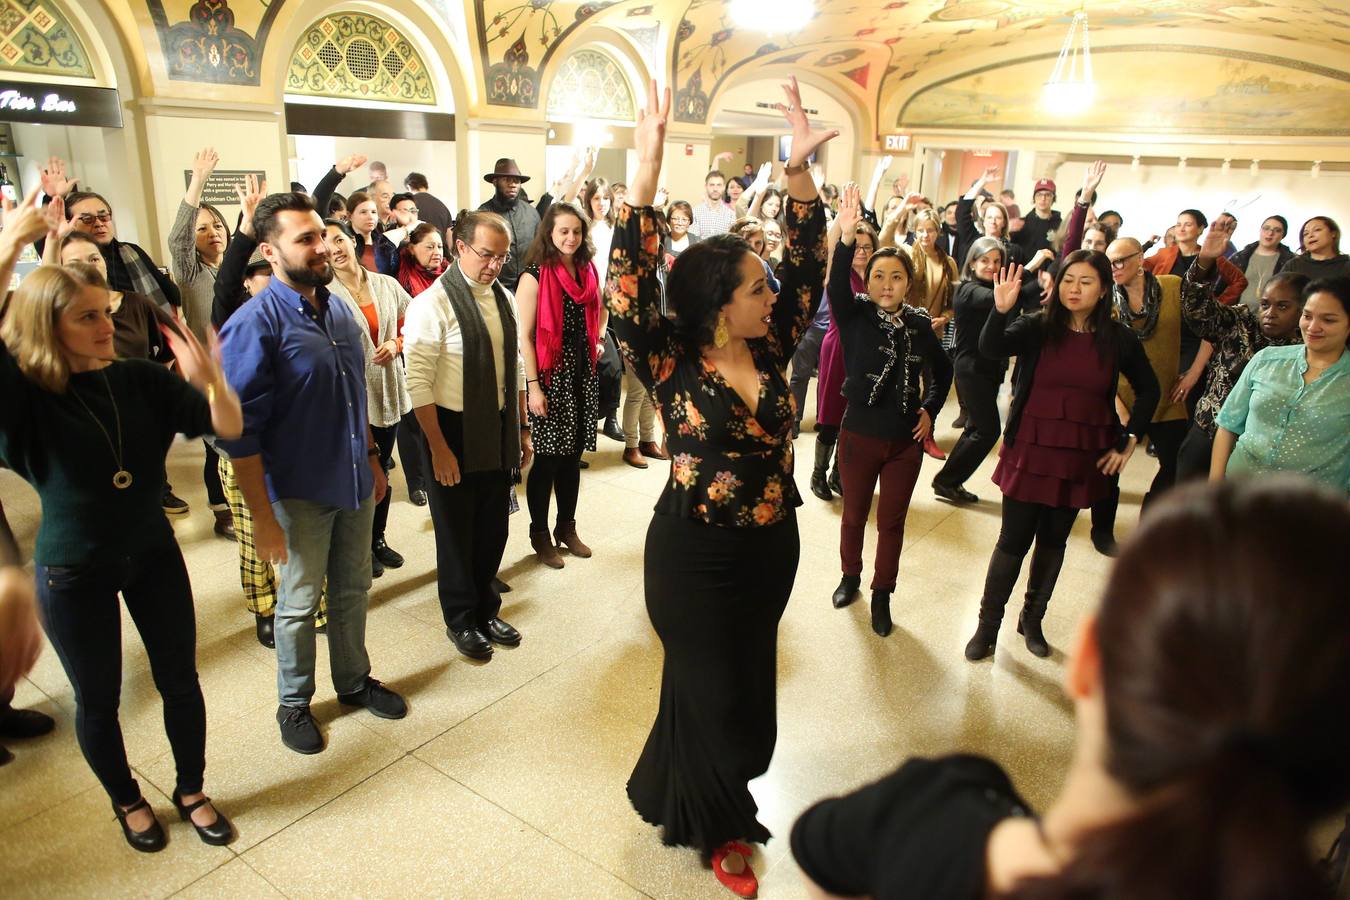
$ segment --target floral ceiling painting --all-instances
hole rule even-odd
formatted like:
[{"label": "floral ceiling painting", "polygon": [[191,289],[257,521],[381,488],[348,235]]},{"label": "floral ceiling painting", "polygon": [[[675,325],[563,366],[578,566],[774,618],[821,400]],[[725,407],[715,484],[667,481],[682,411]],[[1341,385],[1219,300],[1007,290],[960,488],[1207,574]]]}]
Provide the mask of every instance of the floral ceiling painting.
[{"label": "floral ceiling painting", "polygon": [[234,6],[226,0],[145,0],[159,36],[168,76],[172,80],[255,86],[260,83],[259,66],[268,31],[283,0],[234,0]]},{"label": "floral ceiling painting", "polygon": [[286,75],[285,92],[289,94],[428,105],[436,104],[434,88],[426,63],[408,39],[389,23],[372,15],[346,12],[326,16],[309,27],[296,46]]},{"label": "floral ceiling painting", "polygon": [[93,78],[94,73],[87,54],[70,23],[58,7],[42,0],[0,0],[0,71],[6,71]]}]

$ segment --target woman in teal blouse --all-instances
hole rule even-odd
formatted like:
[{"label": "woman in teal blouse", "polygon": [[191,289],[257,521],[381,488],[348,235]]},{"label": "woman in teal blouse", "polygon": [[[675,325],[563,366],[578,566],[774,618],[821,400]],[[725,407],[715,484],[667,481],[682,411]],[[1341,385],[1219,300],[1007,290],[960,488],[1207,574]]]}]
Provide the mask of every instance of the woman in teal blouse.
[{"label": "woman in teal blouse", "polygon": [[1350,279],[1313,281],[1305,291],[1305,306],[1299,323],[1305,344],[1265,348],[1252,357],[1219,413],[1211,466],[1211,481],[1219,481],[1228,473],[1255,475],[1276,471],[1295,471],[1350,492],[1350,350],[1346,350],[1350,329]]}]

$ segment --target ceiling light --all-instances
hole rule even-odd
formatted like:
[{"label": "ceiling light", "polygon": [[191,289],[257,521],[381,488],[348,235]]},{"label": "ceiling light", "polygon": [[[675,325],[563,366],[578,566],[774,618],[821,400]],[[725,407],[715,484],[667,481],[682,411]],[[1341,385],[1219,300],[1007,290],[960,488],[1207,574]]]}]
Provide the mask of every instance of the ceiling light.
[{"label": "ceiling light", "polygon": [[1081,11],[1074,15],[1050,77],[1043,87],[1042,104],[1047,110],[1060,115],[1070,115],[1084,111],[1091,106],[1095,98],[1095,86],[1090,55],[1087,15]]},{"label": "ceiling light", "polygon": [[816,11],[812,0],[731,0],[730,11],[733,22],[741,29],[772,33],[794,33],[806,27],[814,18]]}]

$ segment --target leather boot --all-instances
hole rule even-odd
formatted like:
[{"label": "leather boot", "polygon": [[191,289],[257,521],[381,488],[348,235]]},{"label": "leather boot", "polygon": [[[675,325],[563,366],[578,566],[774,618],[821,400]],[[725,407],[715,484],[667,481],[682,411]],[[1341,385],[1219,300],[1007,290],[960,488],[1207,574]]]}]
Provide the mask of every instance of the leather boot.
[{"label": "leather boot", "polygon": [[[1091,537],[1094,547],[1103,555],[1114,558],[1118,553],[1117,543],[1114,537],[1114,530],[1120,494],[1119,484],[1117,478],[1109,495],[1091,506]],[[1033,558],[1033,571],[1036,564]]]},{"label": "leather boot", "polygon": [[1029,576],[1028,588],[1018,622],[1018,633],[1023,634],[1027,648],[1032,654],[1043,658],[1049,656],[1050,649],[1042,630],[1042,622],[1062,565],[1064,554],[1063,549],[1044,550],[1038,546],[1033,554]]},{"label": "leather boot", "polygon": [[975,633],[967,644],[964,652],[967,659],[973,661],[985,658],[993,654],[998,632],[1006,605],[1021,568],[1021,559],[996,548],[993,553],[987,574],[984,592],[980,605],[979,622]]},{"label": "leather boot", "polygon": [[852,576],[844,575],[832,596],[832,605],[837,609],[842,608],[850,604],[855,600],[860,587],[861,577],[856,575]]},{"label": "leather boot", "polygon": [[547,530],[530,530],[530,541],[538,561],[553,569],[563,569],[564,561],[558,553]]},{"label": "leather boot", "polygon": [[215,520],[214,533],[222,537],[232,540],[236,540],[236,533],[234,528],[233,517],[231,512],[228,508],[223,510],[213,510]]},{"label": "leather boot", "polygon": [[834,446],[834,459],[827,483],[832,490],[842,498],[844,495],[842,488],[839,467],[838,441]]},{"label": "leather boot", "polygon": [[810,491],[821,500],[829,501],[833,499],[833,495],[827,482],[827,471],[833,446],[823,443],[818,437],[815,443],[815,456],[813,468],[810,480]]},{"label": "leather boot", "polygon": [[871,612],[872,628],[876,634],[882,637],[888,636],[892,629],[892,622],[890,610],[891,591],[882,589],[873,589],[871,596]]},{"label": "leather boot", "polygon": [[554,532],[554,536],[559,545],[564,546],[575,556],[583,558],[589,558],[593,555],[591,549],[578,537],[575,520],[557,524]]}]

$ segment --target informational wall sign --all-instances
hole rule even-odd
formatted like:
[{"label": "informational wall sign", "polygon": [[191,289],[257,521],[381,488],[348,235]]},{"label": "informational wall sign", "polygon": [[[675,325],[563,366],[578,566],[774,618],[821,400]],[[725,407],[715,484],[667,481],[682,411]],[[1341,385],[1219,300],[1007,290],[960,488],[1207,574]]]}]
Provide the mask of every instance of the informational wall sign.
[{"label": "informational wall sign", "polygon": [[884,149],[888,151],[896,151],[903,152],[910,150],[911,136],[906,134],[888,134],[884,136]]},{"label": "informational wall sign", "polygon": [[[260,185],[266,179],[266,173],[262,170],[216,170],[208,179],[202,193],[201,202],[217,206],[229,206],[238,205],[238,198],[235,188],[244,182],[248,175],[256,176]],[[191,169],[185,169],[184,173],[185,181],[185,189],[190,182],[193,174]],[[290,189],[286,187],[277,190]]]},{"label": "informational wall sign", "polygon": [[0,122],[73,125],[121,128],[123,123],[119,93],[114,89],[24,82],[0,81]]}]

